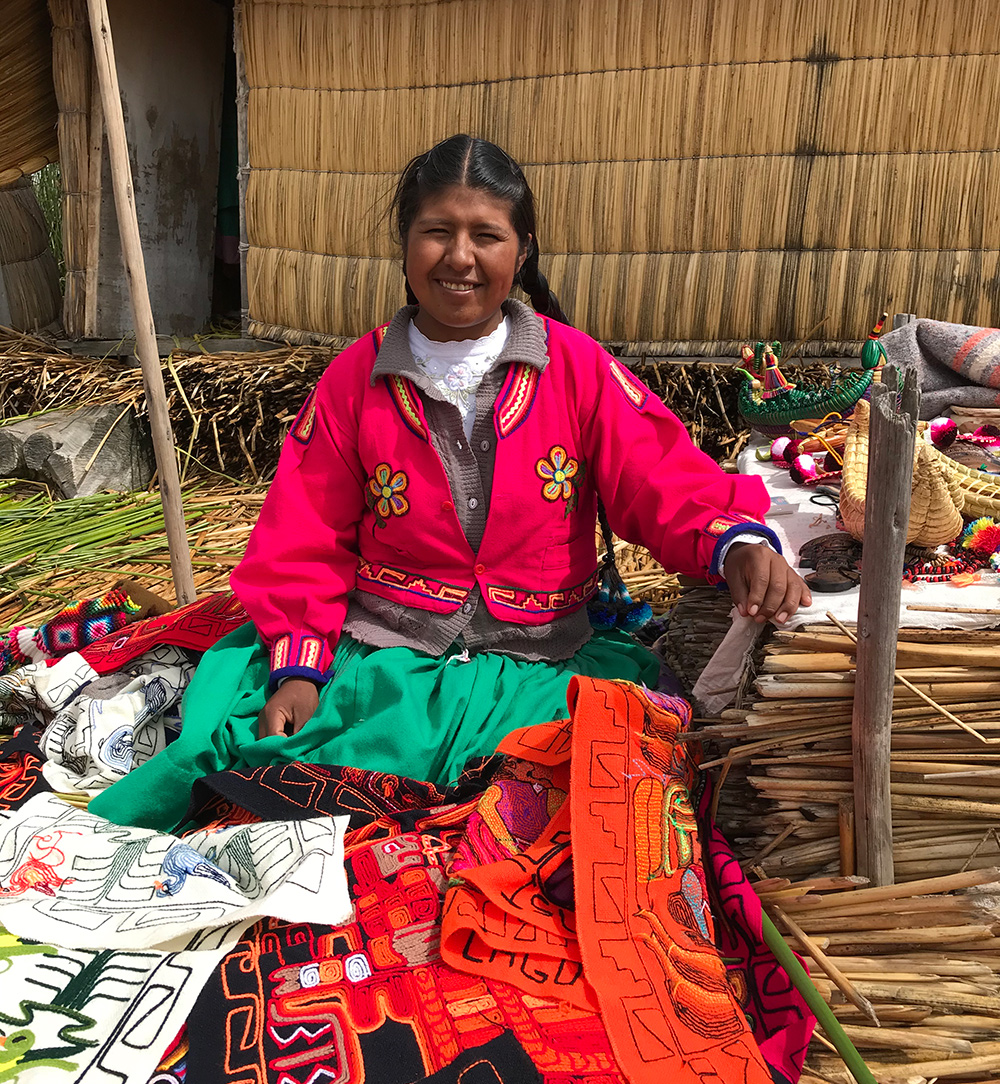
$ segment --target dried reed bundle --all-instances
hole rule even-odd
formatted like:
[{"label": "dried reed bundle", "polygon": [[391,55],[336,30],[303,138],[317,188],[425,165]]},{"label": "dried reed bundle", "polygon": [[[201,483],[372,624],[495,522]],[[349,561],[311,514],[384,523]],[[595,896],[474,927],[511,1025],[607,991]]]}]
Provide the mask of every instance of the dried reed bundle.
[{"label": "dried reed bundle", "polygon": [[[886,282],[914,280],[915,302],[947,319],[989,324],[990,313],[985,304],[971,309],[940,297],[933,271],[918,252],[885,250],[786,253],[765,251],[709,252],[551,253],[542,257],[541,266],[572,322],[601,341],[619,344],[630,353],[693,353],[696,342],[699,353],[736,355],[740,342],[759,333],[761,326],[772,328],[775,335],[789,340],[825,320],[832,311],[847,313],[840,326],[829,326],[827,348],[834,357],[857,353],[861,341],[852,337],[865,322],[856,298],[881,296]],[[269,247],[252,239],[247,255],[250,312],[255,335],[272,326],[284,340],[297,332],[333,338],[356,337],[392,316],[404,298],[397,260],[389,257],[347,257]],[[801,306],[793,313],[761,312],[755,298],[778,296],[793,265],[795,282],[830,281],[822,309],[803,286]],[[953,249],[948,254],[961,274],[973,277],[1000,274],[1000,253]],[[299,198],[308,207],[311,196],[305,191]]]},{"label": "dried reed bundle", "polygon": [[52,23],[52,53],[55,93],[59,108],[58,140],[63,193],[62,204],[62,236],[66,275],[63,304],[63,326],[70,338],[87,334],[86,319],[88,248],[88,225],[92,209],[90,203],[91,172],[90,121],[95,90],[92,86],[92,51],[86,2],[80,0],[47,0]]},{"label": "dried reed bundle", "polygon": [[[1000,898],[1000,868],[995,864],[987,869],[911,883],[873,888],[857,887],[856,878],[813,878],[805,881],[769,880],[754,884],[762,903],[789,929],[788,943],[801,952],[804,938],[827,978],[817,972],[815,984],[879,1080],[903,1081],[917,1075],[964,1079],[982,1071],[1000,1051],[995,1038],[1000,1031]],[[848,1080],[820,1037],[811,1046],[804,1079],[812,1072],[827,1080]],[[882,1026],[872,1026],[872,1014]]]},{"label": "dried reed bundle", "polygon": [[[107,494],[53,503],[46,494],[12,494],[9,486],[0,489],[0,547],[5,563],[0,569],[0,633],[15,624],[39,624],[70,601],[98,595],[122,578],[134,579],[170,601],[174,600],[169,558],[159,498],[154,492],[127,495]],[[191,544],[196,586],[200,595],[228,588],[228,574],[241,557],[264,495],[259,488],[190,486],[183,495]]]},{"label": "dried reed bundle", "polygon": [[[183,469],[190,456],[209,469],[249,479],[268,478],[275,468],[279,447],[289,423],[331,359],[332,348],[301,346],[251,353],[186,354],[178,352],[163,360],[164,378]],[[115,359],[89,359],[61,353],[39,339],[0,330],[0,419],[6,420],[51,409],[98,403],[132,402],[142,409],[142,386],[139,368]],[[635,370],[685,423],[694,441],[714,459],[732,459],[749,436],[738,417],[735,392],[737,380],[728,366],[709,363],[679,364],[647,360]],[[802,370],[814,379],[830,375],[826,366],[810,365]]]},{"label": "dried reed bundle", "polygon": [[[719,799],[719,824],[735,838],[737,852],[770,875],[809,876],[844,871],[839,803],[853,794],[851,749],[852,639],[822,626],[804,631],[778,632],[767,646],[755,687],[761,698],[741,710],[729,710],[704,733],[712,751],[705,761],[705,768],[730,766],[727,787],[739,789]],[[893,850],[897,878],[904,881],[994,865],[1000,850],[1000,754],[984,743],[1000,735],[1000,709],[996,701],[1000,683],[996,647],[983,633],[951,632],[951,643],[909,629],[898,647],[899,672],[911,685],[897,687],[892,718],[891,784],[894,823]],[[747,822],[747,793],[753,818]],[[926,704],[917,694],[933,698]]]},{"label": "dried reed bundle", "polygon": [[[163,360],[164,380],[183,472],[194,462],[206,470],[256,481],[273,473],[282,440],[292,420],[329,361],[329,351],[322,348],[288,347],[262,353],[177,354]],[[90,403],[131,403],[142,411],[145,403],[140,369],[117,361],[76,357],[38,348],[38,342],[11,340],[0,351],[0,417],[6,420],[51,409],[76,407]]]},{"label": "dried reed bundle", "polygon": [[58,319],[61,304],[57,265],[50,250],[46,224],[30,179],[24,176],[6,187],[0,187],[0,262],[11,321],[20,328],[37,328],[46,326]]},{"label": "dried reed bundle", "polygon": [[[746,26],[733,17],[740,10],[732,0],[708,9],[676,11],[643,5],[614,8],[615,20],[608,19],[608,5],[600,0],[552,0],[542,12],[519,0],[495,0],[465,9],[462,19],[465,36],[455,33],[455,19],[433,3],[407,3],[391,0],[377,4],[319,1],[316,16],[275,0],[253,0],[247,39],[249,74],[255,84],[281,84],[290,57],[298,61],[304,85],[333,89],[379,90],[387,87],[433,85],[443,69],[466,76],[470,68],[468,40],[495,31],[494,49],[475,58],[476,78],[487,81],[569,72],[783,60],[802,55],[802,43],[822,39],[831,57],[899,57],[940,53],[942,42],[992,42],[996,31],[992,8],[983,1],[933,8],[933,27],[916,18],[928,9],[914,0],[894,6],[894,19],[880,18],[874,11],[830,6],[799,9],[787,0],[762,8]],[[345,38],[360,43],[333,66],[328,59]],[[572,21],[577,33],[555,33]],[[412,66],[402,70],[398,60],[408,57]],[[386,40],[393,51],[374,48]]]}]

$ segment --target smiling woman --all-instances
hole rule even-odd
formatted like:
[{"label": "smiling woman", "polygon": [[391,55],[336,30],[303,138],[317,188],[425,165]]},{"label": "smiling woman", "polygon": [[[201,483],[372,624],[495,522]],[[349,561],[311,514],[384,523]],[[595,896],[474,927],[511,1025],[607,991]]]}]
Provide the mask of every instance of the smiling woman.
[{"label": "smiling woman", "polygon": [[[736,602],[761,620],[791,614],[808,592],[779,555],[777,539],[762,521],[768,500],[760,479],[729,475],[693,446],[682,423],[643,384],[588,336],[570,327],[538,266],[539,249],[533,198],[520,168],[501,147],[460,134],[411,160],[400,177],[392,204],[410,304],[333,360],[294,427],[232,587],[254,622],[207,653],[187,693],[181,737],[94,802],[103,815],[147,826],[172,826],[183,816],[195,778],[211,771],[299,761],[340,764],[445,783],[456,778],[468,759],[491,754],[512,729],[565,717],[569,682],[575,674],[656,685],[659,662],[626,633],[629,608],[612,605],[596,561],[595,529],[599,496],[617,535],[646,546],[665,568],[729,583]],[[535,311],[508,296],[516,283],[529,295]],[[591,621],[588,605],[599,589],[604,600]]]}]

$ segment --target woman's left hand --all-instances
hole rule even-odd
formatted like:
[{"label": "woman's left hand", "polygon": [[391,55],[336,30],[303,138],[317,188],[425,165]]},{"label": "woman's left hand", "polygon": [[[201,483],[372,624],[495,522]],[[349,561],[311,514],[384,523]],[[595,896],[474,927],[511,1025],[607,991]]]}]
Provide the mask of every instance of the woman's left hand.
[{"label": "woman's left hand", "polygon": [[788,564],[782,556],[766,545],[738,541],[730,547],[725,559],[723,573],[735,604],[741,616],[752,616],[758,624],[770,620],[782,625],[801,605],[810,605],[812,601],[811,593],[803,580]]}]

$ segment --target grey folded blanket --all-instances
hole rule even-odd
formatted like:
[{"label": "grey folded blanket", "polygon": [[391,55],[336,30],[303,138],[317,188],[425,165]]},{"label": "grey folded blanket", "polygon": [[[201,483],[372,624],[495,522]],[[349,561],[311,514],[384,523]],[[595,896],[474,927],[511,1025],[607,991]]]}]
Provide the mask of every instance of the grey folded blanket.
[{"label": "grey folded blanket", "polygon": [[951,406],[1000,408],[1000,329],[971,326],[918,318],[883,336],[881,340],[891,363],[917,367],[921,392],[920,418],[929,419],[945,414]]}]

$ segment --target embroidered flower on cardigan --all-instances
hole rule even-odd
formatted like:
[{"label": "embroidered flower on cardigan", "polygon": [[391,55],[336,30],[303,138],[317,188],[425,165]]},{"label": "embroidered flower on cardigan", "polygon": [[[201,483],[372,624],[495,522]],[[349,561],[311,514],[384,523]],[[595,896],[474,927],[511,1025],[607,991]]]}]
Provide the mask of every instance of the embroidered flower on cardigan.
[{"label": "embroidered flower on cardigan", "polygon": [[389,464],[384,462],[377,464],[369,480],[366,495],[366,503],[375,513],[379,526],[385,527],[391,515],[401,516],[409,512],[409,501],[402,495],[408,487],[408,478],[405,472],[401,470],[393,471]]},{"label": "embroidered flower on cardigan", "polygon": [[561,499],[566,502],[565,513],[571,511],[576,507],[578,496],[578,487],[582,483],[584,474],[583,465],[569,455],[564,446],[556,445],[550,449],[547,458],[540,459],[536,465],[536,471],[539,477],[543,479],[542,495],[546,500],[554,502]]}]

